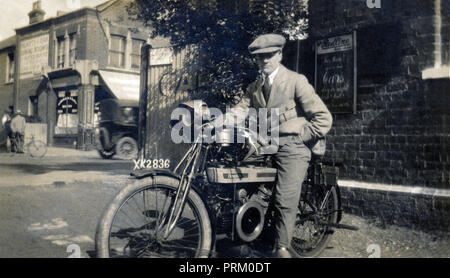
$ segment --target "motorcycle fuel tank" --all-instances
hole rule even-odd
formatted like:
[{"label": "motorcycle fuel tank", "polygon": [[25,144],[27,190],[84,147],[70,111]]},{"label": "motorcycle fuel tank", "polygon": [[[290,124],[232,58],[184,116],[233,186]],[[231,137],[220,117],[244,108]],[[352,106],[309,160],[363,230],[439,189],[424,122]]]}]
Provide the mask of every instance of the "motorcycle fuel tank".
[{"label": "motorcycle fuel tank", "polygon": [[258,167],[231,167],[225,168],[215,167],[207,168],[207,174],[209,182],[214,183],[228,184],[233,183],[251,183],[270,182],[274,182],[276,177],[277,170],[276,168]]}]

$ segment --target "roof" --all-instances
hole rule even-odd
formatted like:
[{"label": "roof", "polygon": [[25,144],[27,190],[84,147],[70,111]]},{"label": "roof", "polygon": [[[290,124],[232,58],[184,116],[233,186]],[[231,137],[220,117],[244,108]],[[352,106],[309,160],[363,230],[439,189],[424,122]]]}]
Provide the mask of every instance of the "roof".
[{"label": "roof", "polygon": [[97,11],[102,11],[108,8],[114,4],[114,3],[118,1],[119,0],[109,0],[105,2],[96,6],[95,9],[99,10]]},{"label": "roof", "polygon": [[11,47],[15,47],[16,45],[16,36],[14,35],[10,37],[5,39],[5,40],[0,41],[0,49],[3,49]]},{"label": "roof", "polygon": [[46,22],[62,17],[67,16],[74,13],[79,12],[82,10],[94,10],[101,11],[106,9],[119,0],[109,0],[105,2],[94,7],[88,6],[81,7],[81,8],[69,11],[58,11],[59,14],[55,15],[57,16],[50,17],[41,21],[21,27],[16,28],[15,31],[20,30],[28,28],[28,27],[40,24],[44,22]]}]

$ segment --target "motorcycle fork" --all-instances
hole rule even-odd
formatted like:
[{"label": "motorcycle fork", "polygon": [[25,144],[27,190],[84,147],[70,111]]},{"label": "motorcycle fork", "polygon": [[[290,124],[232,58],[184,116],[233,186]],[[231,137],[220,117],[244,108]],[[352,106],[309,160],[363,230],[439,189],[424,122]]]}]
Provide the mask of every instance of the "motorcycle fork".
[{"label": "motorcycle fork", "polygon": [[175,198],[169,216],[165,232],[164,233],[164,238],[167,239],[170,235],[174,229],[176,224],[180,217],[184,209],[184,206],[191,187],[191,182],[194,176],[197,162],[201,151],[201,144],[194,144],[194,146],[190,148],[179,164],[176,168],[180,166],[185,159],[188,160],[181,176],[180,183],[177,190]]}]

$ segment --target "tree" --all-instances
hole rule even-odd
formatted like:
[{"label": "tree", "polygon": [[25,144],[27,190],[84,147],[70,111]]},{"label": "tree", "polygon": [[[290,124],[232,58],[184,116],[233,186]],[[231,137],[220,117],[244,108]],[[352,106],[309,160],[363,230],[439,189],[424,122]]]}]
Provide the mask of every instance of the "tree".
[{"label": "tree", "polygon": [[307,0],[164,0],[135,0],[129,7],[129,13],[152,28],[152,38],[161,36],[170,38],[171,44],[181,48],[194,44],[190,58],[185,64],[185,68],[189,73],[200,69],[207,83],[202,89],[206,99],[208,95],[222,104],[233,102],[239,99],[247,85],[255,79],[257,72],[256,65],[248,51],[248,45],[259,35],[265,33],[273,33],[284,34],[287,39],[298,39],[305,35],[307,24]]}]

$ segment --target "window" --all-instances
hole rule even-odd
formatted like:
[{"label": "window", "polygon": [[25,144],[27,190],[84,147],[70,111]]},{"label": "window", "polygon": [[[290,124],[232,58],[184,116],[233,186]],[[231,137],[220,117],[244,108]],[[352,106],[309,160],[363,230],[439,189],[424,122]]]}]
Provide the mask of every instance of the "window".
[{"label": "window", "polygon": [[78,125],[79,121],[78,114],[78,92],[75,90],[71,90],[69,91],[59,91],[57,95],[57,122],[55,128],[55,134],[59,135],[62,134],[77,134],[78,130]]},{"label": "window", "polygon": [[64,68],[65,64],[65,38],[63,37],[59,37],[57,41],[57,68]]},{"label": "window", "polygon": [[38,100],[36,96],[30,96],[28,100],[28,109],[27,114],[28,116],[33,117],[34,116],[36,111],[37,111],[37,104]]},{"label": "window", "polygon": [[112,35],[111,36],[110,48],[109,53],[109,66],[114,67],[123,68],[125,63],[125,38],[120,36]]},{"label": "window", "polygon": [[77,57],[76,58],[77,43],[75,34],[71,34],[70,36],[69,55],[69,66],[73,66]]},{"label": "window", "polygon": [[14,53],[8,53],[7,70],[7,74],[6,79],[7,83],[13,82],[14,81],[15,65],[14,57]]},{"label": "window", "polygon": [[[66,42],[66,37],[58,37],[57,42],[57,68],[61,68],[73,66],[75,62],[76,58],[76,50],[77,46],[76,39],[76,33],[69,35],[69,42]],[[68,48],[68,55],[69,53],[68,61],[66,62],[66,48]],[[68,62],[68,65],[66,64]]]},{"label": "window", "polygon": [[139,70],[140,69],[141,55],[141,48],[145,41],[134,39],[132,41],[131,61],[131,68]]}]

